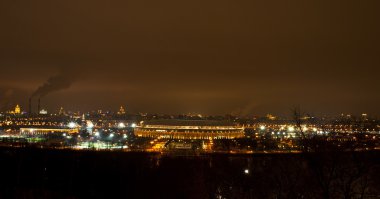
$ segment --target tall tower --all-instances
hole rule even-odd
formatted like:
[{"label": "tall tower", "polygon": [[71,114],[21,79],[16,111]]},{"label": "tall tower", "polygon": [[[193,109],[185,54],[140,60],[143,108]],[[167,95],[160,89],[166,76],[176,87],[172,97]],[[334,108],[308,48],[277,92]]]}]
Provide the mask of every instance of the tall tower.
[{"label": "tall tower", "polygon": [[122,115],[126,114],[125,109],[123,107],[122,105],[117,113],[118,115]]},{"label": "tall tower", "polygon": [[32,115],[32,97],[30,97],[29,100],[29,109],[28,112],[29,110],[29,115]]},{"label": "tall tower", "polygon": [[38,109],[37,113],[40,114],[41,108],[41,100],[39,97],[38,102]]}]

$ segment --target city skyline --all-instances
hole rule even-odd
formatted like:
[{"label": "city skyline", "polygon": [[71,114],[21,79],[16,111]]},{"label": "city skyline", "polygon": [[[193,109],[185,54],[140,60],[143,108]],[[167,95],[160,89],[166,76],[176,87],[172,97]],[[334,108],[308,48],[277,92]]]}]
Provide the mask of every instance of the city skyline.
[{"label": "city skyline", "polygon": [[380,0],[319,0],[315,1],[295,0],[266,1],[260,0],[144,0],[18,1],[6,0],[0,2],[0,149],[1,170],[0,198],[76,198],[141,198],[228,199],[303,198],[318,199],[343,198],[348,199],[380,198],[380,66]]},{"label": "city skyline", "polygon": [[128,111],[123,105],[119,106],[117,110],[113,108],[111,109],[95,109],[87,111],[73,110],[68,110],[61,106],[58,109],[50,110],[40,104],[35,105],[31,110],[27,110],[18,104],[14,107],[4,112],[0,112],[0,116],[5,115],[19,117],[31,117],[40,116],[44,117],[57,116],[66,116],[81,115],[85,116],[98,115],[110,116],[112,117],[117,115],[122,117],[129,116],[147,116],[155,118],[155,117],[159,118],[162,117],[168,119],[181,118],[189,120],[208,120],[215,118],[228,120],[232,118],[239,119],[259,120],[274,121],[286,120],[284,121],[294,120],[294,111],[299,111],[303,116],[305,120],[309,119],[313,119],[342,120],[360,120],[362,119],[374,121],[378,119],[378,115],[370,115],[367,113],[363,112],[359,114],[353,114],[349,112],[331,115],[325,114],[319,115],[303,111],[300,107],[294,107],[289,111],[287,115],[276,115],[271,113],[261,114],[238,115],[238,114],[229,113],[217,115],[218,114],[203,114],[198,112],[176,113],[161,113],[139,112]]}]

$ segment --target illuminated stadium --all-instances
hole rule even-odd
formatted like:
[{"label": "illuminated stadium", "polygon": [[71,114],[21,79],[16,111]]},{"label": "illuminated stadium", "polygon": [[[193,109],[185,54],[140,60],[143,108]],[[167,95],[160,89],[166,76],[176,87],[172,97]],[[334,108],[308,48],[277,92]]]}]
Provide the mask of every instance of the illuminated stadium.
[{"label": "illuminated stadium", "polygon": [[244,129],[227,122],[204,120],[157,120],[153,121],[141,122],[139,126],[136,127],[134,132],[136,136],[141,137],[156,137],[172,139],[231,139],[244,137]]}]

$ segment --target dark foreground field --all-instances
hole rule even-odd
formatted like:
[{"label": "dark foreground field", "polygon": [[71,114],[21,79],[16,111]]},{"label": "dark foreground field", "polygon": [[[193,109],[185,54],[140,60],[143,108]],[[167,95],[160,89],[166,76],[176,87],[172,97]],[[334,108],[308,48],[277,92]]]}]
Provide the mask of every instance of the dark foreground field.
[{"label": "dark foreground field", "polygon": [[0,198],[34,198],[38,199],[49,198],[57,199],[62,198],[240,198],[365,198],[380,198],[380,152],[367,152],[345,153],[341,152],[321,154],[273,154],[251,155],[229,155],[219,154],[204,156],[183,157],[179,156],[162,156],[158,154],[146,153],[98,152],[50,150],[19,148],[0,148],[0,161],[1,177]]}]

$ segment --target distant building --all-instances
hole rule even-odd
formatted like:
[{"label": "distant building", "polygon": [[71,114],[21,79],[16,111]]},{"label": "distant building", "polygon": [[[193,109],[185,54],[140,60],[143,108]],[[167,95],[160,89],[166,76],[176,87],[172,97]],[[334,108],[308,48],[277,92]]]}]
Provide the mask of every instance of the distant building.
[{"label": "distant building", "polygon": [[59,115],[65,115],[65,111],[63,107],[61,107],[59,111]]},{"label": "distant building", "polygon": [[126,114],[125,109],[123,107],[122,105],[117,113],[118,115],[122,115]]},{"label": "distant building", "polygon": [[48,114],[47,110],[43,109],[38,113],[42,115],[47,115]]},{"label": "distant building", "polygon": [[266,115],[267,119],[272,120],[276,120],[277,119],[276,116],[275,116],[271,114],[268,114]]},{"label": "distant building", "polygon": [[21,114],[21,109],[19,105],[16,105],[14,113],[17,114]]},{"label": "distant building", "polygon": [[21,128],[20,130],[20,134],[23,135],[40,135],[57,134],[57,133],[62,134],[66,133],[69,134],[75,134],[79,133],[79,130],[76,128],[72,129],[68,129],[46,128]]},{"label": "distant building", "polygon": [[135,128],[134,132],[136,136],[141,137],[158,137],[172,139],[231,139],[240,138],[244,137],[244,129],[227,122],[204,120],[158,120],[152,121],[142,122],[139,126]]},{"label": "distant building", "polygon": [[17,115],[21,114],[21,107],[18,105],[15,106],[17,107],[13,108],[15,109],[8,112],[8,113]]}]

